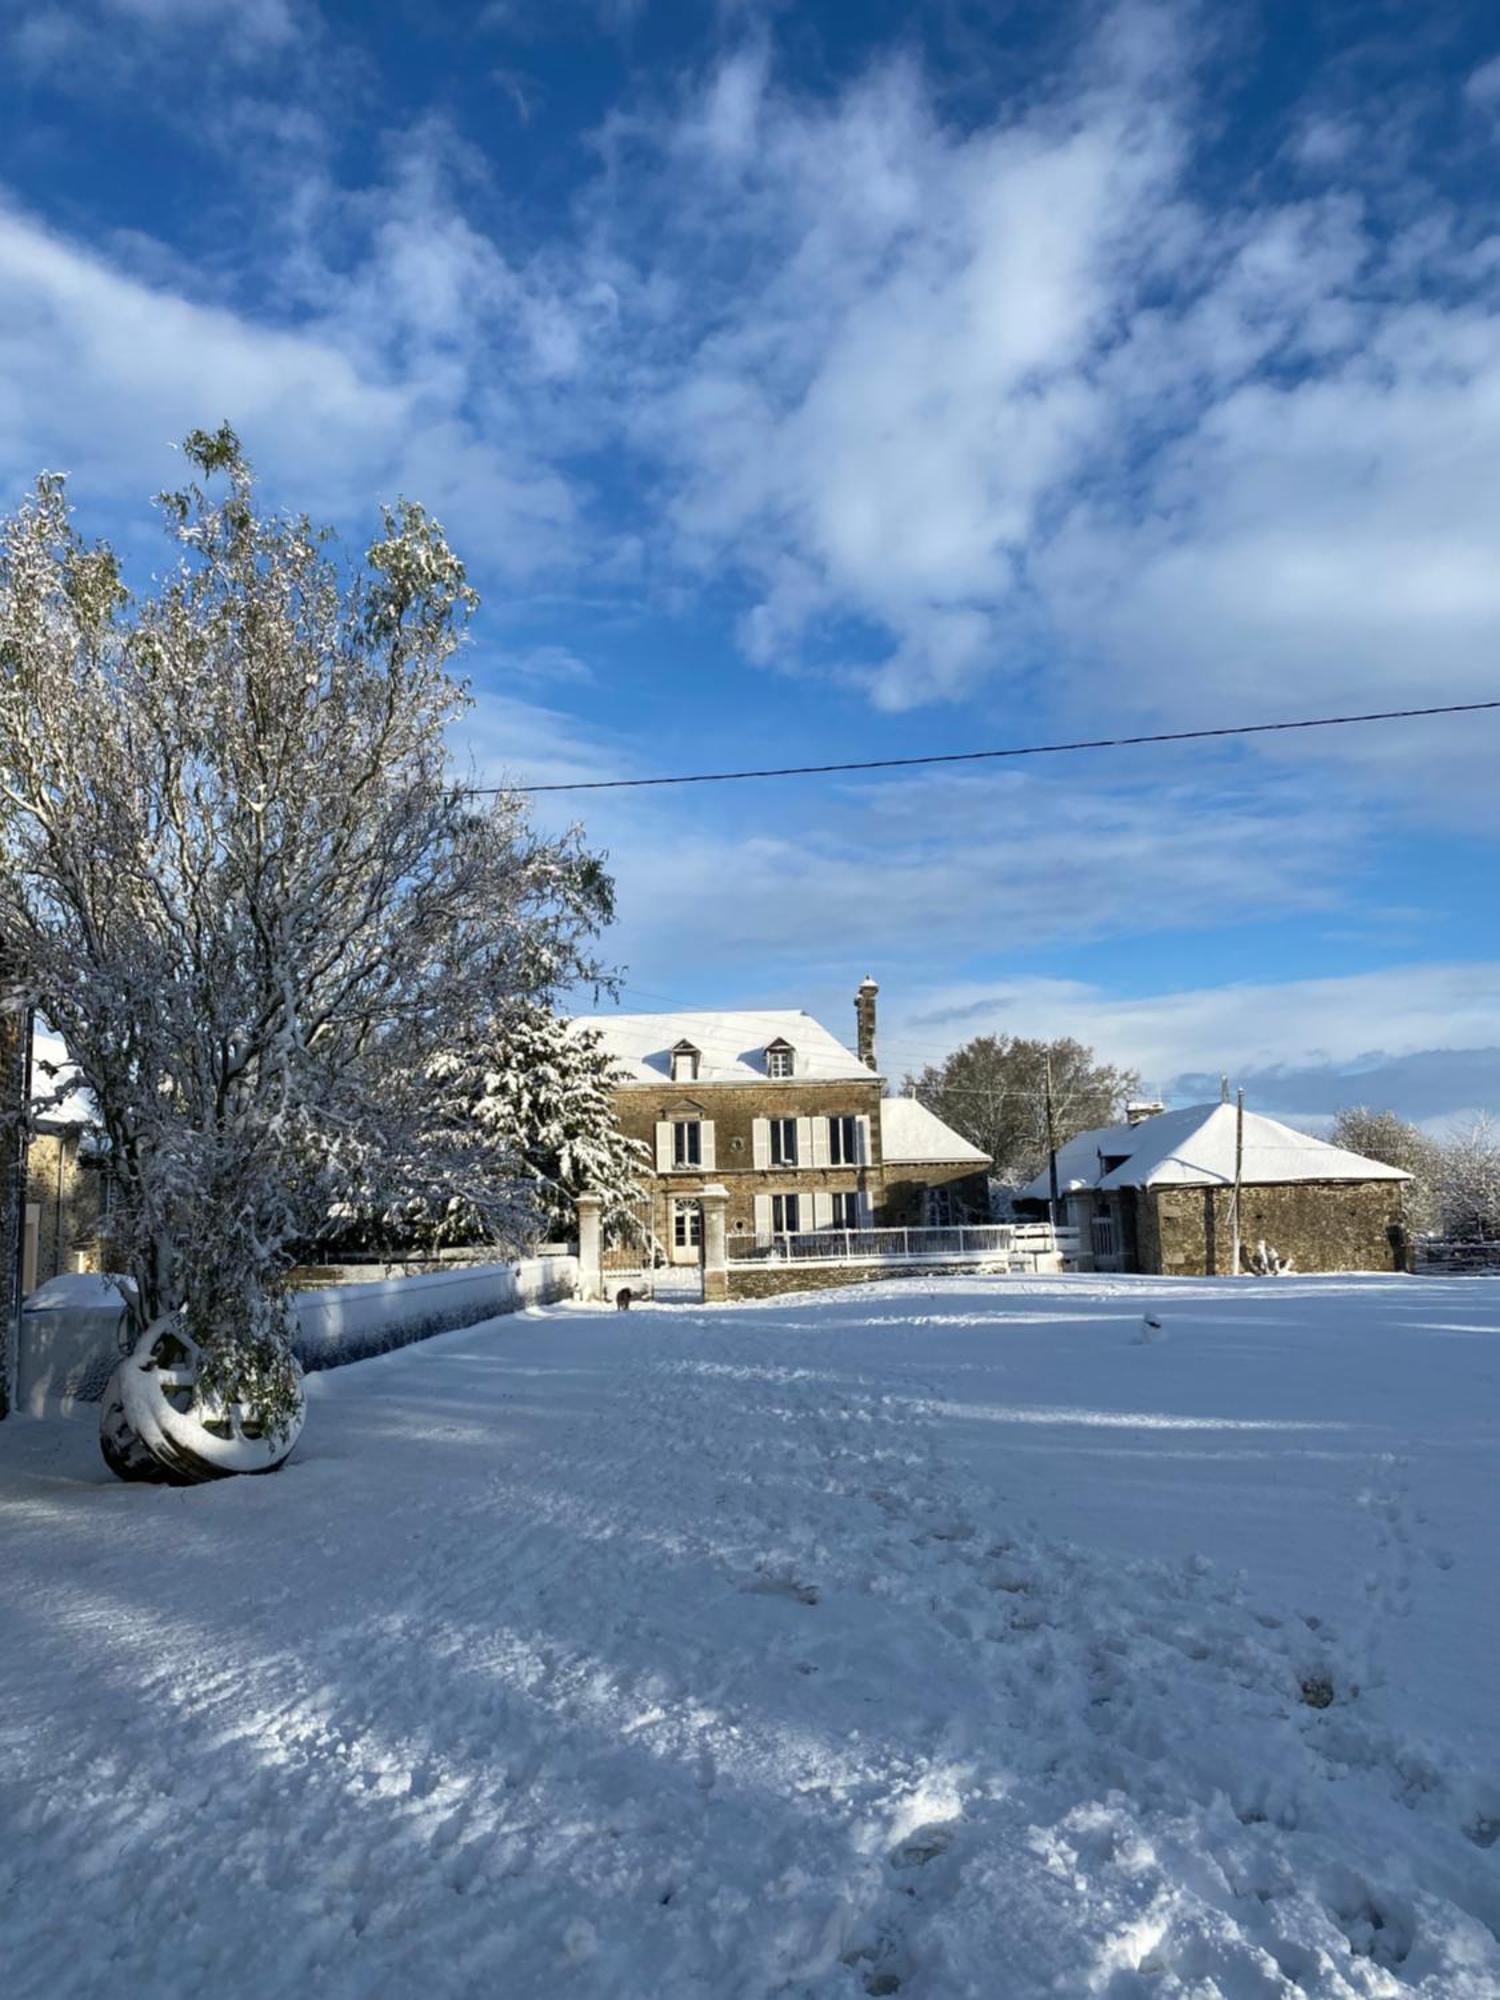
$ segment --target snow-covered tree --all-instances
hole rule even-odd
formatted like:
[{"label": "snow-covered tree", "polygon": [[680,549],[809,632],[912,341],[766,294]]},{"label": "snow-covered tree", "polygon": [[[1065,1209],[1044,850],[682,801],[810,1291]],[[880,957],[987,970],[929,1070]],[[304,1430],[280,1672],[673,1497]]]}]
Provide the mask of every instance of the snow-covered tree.
[{"label": "snow-covered tree", "polygon": [[1342,1109],[1336,1115],[1329,1135],[1332,1143],[1347,1150],[1409,1173],[1413,1177],[1405,1198],[1409,1225],[1418,1230],[1431,1229],[1437,1222],[1436,1188],[1440,1167],[1439,1145],[1417,1126],[1392,1111],[1356,1106]]},{"label": "snow-covered tree", "polygon": [[509,1148],[534,1186],[539,1207],[552,1230],[566,1236],[574,1227],[576,1195],[589,1190],[604,1195],[606,1229],[627,1233],[635,1223],[640,1192],[651,1163],[648,1149],[619,1130],[612,1091],[623,1075],[595,1029],[572,1026],[544,1007],[522,1003],[498,1013],[475,1050],[439,1055],[432,1073],[461,1116],[470,1120],[485,1146]]},{"label": "snow-covered tree", "polygon": [[1461,1240],[1500,1241],[1500,1134],[1488,1114],[1477,1117],[1469,1126],[1441,1144],[1437,1174],[1437,1198],[1442,1230],[1446,1236]]},{"label": "snow-covered tree", "polygon": [[520,1244],[535,1229],[534,1185],[509,1132],[475,1137],[433,1114],[436,1063],[479,1047],[496,1011],[596,976],[588,941],[610,912],[610,883],[575,835],[549,841],[532,833],[516,796],[480,801],[449,774],[444,734],[468,699],[448,668],[475,598],[438,525],[408,502],[385,512],[383,534],[356,564],[306,520],[262,513],[237,440],[227,427],[186,442],[198,483],[161,500],[179,558],[148,596],[128,597],[113,553],[78,537],[58,478],[47,476],[0,532],[0,934],[96,1101],[119,1193],[111,1228],[134,1281],[136,1325],[171,1324],[192,1345],[203,1390],[272,1431],[289,1423],[297,1392],[285,1282],[291,1252],[342,1213],[425,1214],[450,1201],[497,1243]]}]

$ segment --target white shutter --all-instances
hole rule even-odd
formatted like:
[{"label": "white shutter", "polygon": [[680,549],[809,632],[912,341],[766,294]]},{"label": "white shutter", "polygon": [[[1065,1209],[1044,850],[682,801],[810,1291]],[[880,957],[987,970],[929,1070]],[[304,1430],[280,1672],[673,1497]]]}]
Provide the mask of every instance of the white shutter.
[{"label": "white shutter", "polygon": [[715,1170],[716,1165],[715,1125],[713,1121],[705,1119],[700,1122],[700,1166],[706,1172]]},{"label": "white shutter", "polygon": [[858,1118],[858,1163],[864,1166],[872,1163],[871,1140],[871,1122],[868,1116],[862,1115]]},{"label": "white shutter", "polygon": [[754,1118],[753,1123],[753,1166],[760,1171],[768,1168],[770,1163],[769,1122],[766,1118]]},{"label": "white shutter", "polygon": [[667,1172],[672,1166],[672,1144],[673,1136],[671,1121],[658,1121],[655,1126],[655,1145],[656,1167],[658,1172]]},{"label": "white shutter", "polygon": [[799,1117],[796,1121],[797,1164],[804,1168],[814,1164],[814,1120],[809,1117]]},{"label": "white shutter", "polygon": [[826,1117],[819,1117],[810,1121],[812,1129],[812,1143],[810,1163],[814,1168],[827,1168],[830,1164],[830,1120]]},{"label": "white shutter", "polygon": [[833,1201],[831,1193],[815,1192],[812,1197],[813,1207],[813,1225],[816,1230],[828,1229],[832,1226],[833,1212]]},{"label": "white shutter", "polygon": [[869,1229],[874,1226],[871,1200],[868,1194],[860,1192],[857,1197],[859,1224],[860,1229]]},{"label": "white shutter", "polygon": [[772,1230],[772,1217],[771,1196],[757,1193],[754,1197],[754,1225],[757,1236],[768,1236]]}]

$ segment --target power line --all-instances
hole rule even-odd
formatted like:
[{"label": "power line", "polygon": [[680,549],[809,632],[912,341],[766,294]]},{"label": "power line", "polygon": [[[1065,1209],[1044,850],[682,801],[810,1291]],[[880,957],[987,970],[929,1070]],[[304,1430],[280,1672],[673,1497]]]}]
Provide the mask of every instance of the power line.
[{"label": "power line", "polygon": [[1242,737],[1500,710],[1500,699],[1482,701],[1151,733],[1126,736],[1021,745],[959,753],[630,778],[599,779],[513,786],[499,785],[464,788],[473,795],[532,794],[632,789],[915,768]]}]

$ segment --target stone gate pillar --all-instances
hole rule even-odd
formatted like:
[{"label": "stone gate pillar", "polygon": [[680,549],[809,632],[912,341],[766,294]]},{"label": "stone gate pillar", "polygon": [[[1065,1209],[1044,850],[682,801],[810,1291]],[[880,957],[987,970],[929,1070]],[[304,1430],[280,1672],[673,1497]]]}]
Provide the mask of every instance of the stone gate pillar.
[{"label": "stone gate pillar", "polygon": [[598,1301],[604,1297],[602,1266],[602,1222],[604,1199],[601,1194],[585,1192],[576,1198],[578,1229],[578,1297],[586,1301]]},{"label": "stone gate pillar", "polygon": [[704,1302],[725,1301],[729,1296],[726,1223],[729,1194],[722,1185],[714,1184],[703,1188],[701,1193],[703,1257],[702,1280]]}]

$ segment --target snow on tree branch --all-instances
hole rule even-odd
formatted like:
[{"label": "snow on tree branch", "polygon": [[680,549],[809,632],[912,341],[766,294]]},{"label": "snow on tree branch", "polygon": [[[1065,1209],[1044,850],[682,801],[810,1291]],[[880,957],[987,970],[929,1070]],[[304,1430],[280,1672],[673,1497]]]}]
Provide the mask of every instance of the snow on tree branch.
[{"label": "snow on tree branch", "polygon": [[482,1063],[495,1018],[516,1005],[542,1009],[569,983],[601,977],[591,941],[610,914],[610,883],[576,832],[556,841],[537,835],[514,795],[480,805],[450,775],[444,734],[468,701],[450,666],[476,599],[439,526],[411,502],[385,511],[382,536],[355,565],[310,521],[259,512],[252,474],[228,427],[186,442],[195,482],[160,501],[179,559],[148,596],[129,598],[112,552],[78,537],[61,480],[49,475],[0,531],[0,932],[96,1102],[118,1180],[117,1247],[137,1285],[141,1321],[178,1315],[222,1391],[274,1413],[287,1392],[285,1278],[293,1245],[315,1239],[351,1208],[407,1217],[453,1203],[495,1243],[518,1247],[538,1225],[537,1177],[514,1128],[442,1117],[444,1063]]}]

